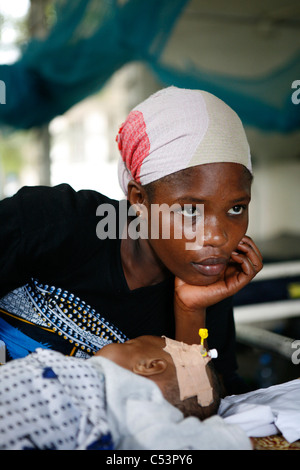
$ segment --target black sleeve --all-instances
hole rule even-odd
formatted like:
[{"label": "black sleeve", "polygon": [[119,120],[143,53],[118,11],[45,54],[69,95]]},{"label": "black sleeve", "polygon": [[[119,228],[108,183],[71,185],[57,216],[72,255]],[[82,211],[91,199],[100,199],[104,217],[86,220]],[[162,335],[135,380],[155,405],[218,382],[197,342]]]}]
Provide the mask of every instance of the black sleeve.
[{"label": "black sleeve", "polygon": [[24,277],[22,262],[20,255],[22,248],[21,249],[22,239],[20,225],[16,201],[16,198],[9,198],[0,202],[0,272],[0,297],[6,293],[14,284],[19,285],[21,284]]},{"label": "black sleeve", "polygon": [[32,277],[44,277],[45,273],[50,276],[55,271],[68,272],[80,263],[83,257],[90,256],[96,247],[96,210],[99,204],[109,199],[96,192],[87,190],[76,192],[69,185],[63,184],[53,188],[40,186],[34,187],[24,187],[15,195],[0,202],[0,293],[0,297],[15,288],[27,282]]},{"label": "black sleeve", "polygon": [[207,309],[207,326],[209,334],[208,341],[209,348],[216,348],[218,352],[218,358],[214,361],[215,369],[221,373],[227,394],[238,394],[248,391],[243,381],[237,373],[238,367],[236,356],[236,340],[232,298],[228,298],[212,306]]}]

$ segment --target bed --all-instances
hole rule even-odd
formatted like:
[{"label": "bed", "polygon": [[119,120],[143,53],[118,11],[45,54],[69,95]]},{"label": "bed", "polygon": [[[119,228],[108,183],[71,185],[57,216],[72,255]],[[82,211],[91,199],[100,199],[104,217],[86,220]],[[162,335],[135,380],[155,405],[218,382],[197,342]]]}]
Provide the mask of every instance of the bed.
[{"label": "bed", "polygon": [[294,379],[294,380],[262,389],[236,396],[229,396],[222,399],[219,410],[219,414],[227,424],[235,424],[241,427],[247,435],[253,439],[255,449],[262,449],[266,448],[273,449],[281,448],[290,449],[300,449],[300,379]]},{"label": "bed", "polygon": [[[253,324],[236,323],[236,331],[237,341],[240,343],[255,349],[259,349],[277,354],[283,358],[294,363],[295,369],[298,372],[300,361],[300,340],[284,336],[253,325]],[[271,434],[263,436],[252,437],[253,444],[255,450],[300,450],[300,430],[299,433],[299,438],[290,443],[281,433]],[[297,403],[293,403],[295,413],[298,413],[299,425],[300,427],[300,385],[297,394]],[[300,369],[299,371],[299,384],[300,382]],[[277,386],[279,392],[281,386]]]},{"label": "bed", "polygon": [[[238,424],[246,433],[251,439],[255,450],[300,450],[300,378],[283,384],[279,384],[267,389],[262,389],[242,395],[225,397],[221,402],[219,414],[225,422]],[[263,334],[261,330],[257,331],[254,327],[249,328],[245,326],[237,328],[237,335],[239,340],[250,343],[256,347],[260,345],[266,346],[267,343],[269,349],[275,348],[287,357],[290,352],[290,348],[293,340],[272,333],[268,334]],[[0,363],[1,357],[5,357],[5,346],[2,342],[0,345]],[[253,418],[254,416],[259,417],[258,423]],[[266,341],[262,340],[265,336]]]}]

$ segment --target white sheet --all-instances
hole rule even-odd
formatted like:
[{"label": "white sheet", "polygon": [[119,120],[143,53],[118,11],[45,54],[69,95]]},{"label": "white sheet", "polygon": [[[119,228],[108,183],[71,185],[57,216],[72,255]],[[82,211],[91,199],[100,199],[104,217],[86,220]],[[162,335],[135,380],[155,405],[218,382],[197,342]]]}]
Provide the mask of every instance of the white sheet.
[{"label": "white sheet", "polygon": [[288,442],[294,442],[300,438],[300,378],[286,383],[273,386],[265,389],[261,389],[241,395],[232,395],[222,400],[219,409],[219,414],[227,424],[238,424],[246,433],[250,437],[261,437],[281,433]]}]

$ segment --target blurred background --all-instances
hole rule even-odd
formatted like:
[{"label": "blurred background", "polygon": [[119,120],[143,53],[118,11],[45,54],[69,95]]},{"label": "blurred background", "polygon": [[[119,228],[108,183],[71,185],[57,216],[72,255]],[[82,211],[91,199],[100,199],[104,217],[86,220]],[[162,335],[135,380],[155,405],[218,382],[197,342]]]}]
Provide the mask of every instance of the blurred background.
[{"label": "blurred background", "polygon": [[[204,89],[217,95],[235,109],[243,121],[251,149],[254,171],[253,196],[248,234],[255,239],[264,256],[265,268],[255,281],[235,298],[235,318],[237,326],[239,365],[242,373],[253,386],[264,386],[299,377],[300,344],[300,3],[296,0],[227,0],[71,0],[0,0],[0,198],[10,197],[23,185],[53,185],[68,183],[76,189],[94,189],[116,199],[123,198],[117,179],[118,152],[115,140],[119,127],[134,106],[160,88],[171,85]],[[282,354],[278,334],[288,346]],[[274,334],[266,346],[264,331]]]}]

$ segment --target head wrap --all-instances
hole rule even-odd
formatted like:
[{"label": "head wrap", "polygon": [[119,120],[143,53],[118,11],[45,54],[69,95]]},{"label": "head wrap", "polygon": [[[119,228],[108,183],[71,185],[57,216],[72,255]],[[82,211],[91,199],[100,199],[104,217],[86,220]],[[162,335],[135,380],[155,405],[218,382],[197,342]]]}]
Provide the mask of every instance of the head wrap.
[{"label": "head wrap", "polygon": [[243,126],[237,114],[221,100],[208,92],[197,90],[182,89],[173,86],[161,90],[151,96],[133,109],[129,114],[125,122],[120,128],[116,139],[118,144],[121,155],[118,172],[120,185],[126,195],[129,180],[134,180],[143,185],[153,182],[165,176],[190,167],[208,163],[229,162],[240,163],[252,171],[249,147]]}]

